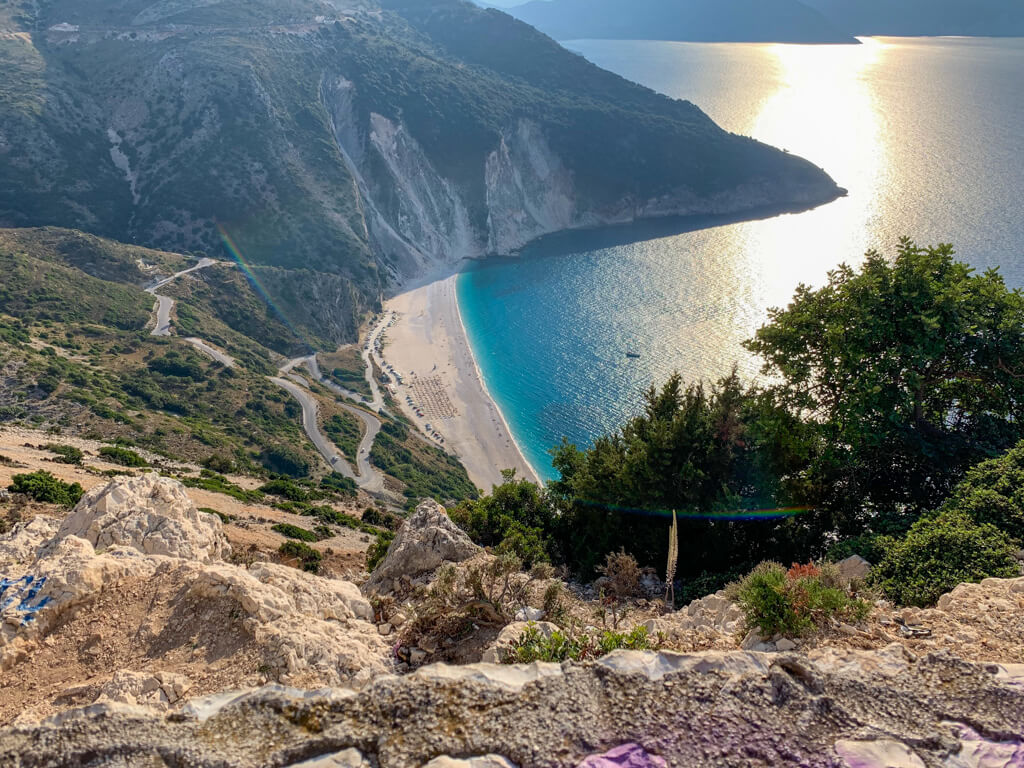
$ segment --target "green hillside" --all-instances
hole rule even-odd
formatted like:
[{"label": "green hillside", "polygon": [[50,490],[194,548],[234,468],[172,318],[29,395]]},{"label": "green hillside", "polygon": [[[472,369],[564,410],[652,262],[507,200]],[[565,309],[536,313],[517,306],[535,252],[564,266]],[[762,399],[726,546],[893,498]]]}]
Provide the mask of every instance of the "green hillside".
[{"label": "green hillside", "polygon": [[[412,221],[408,248],[422,247],[421,198],[452,193],[465,205],[476,242],[487,243],[488,206],[484,163],[522,119],[533,120],[574,179],[580,206],[598,211],[656,200],[680,187],[694,200],[714,198],[767,181],[774,191],[771,204],[805,206],[824,202],[840,192],[821,170],[796,157],[720,130],[694,105],[665,97],[601,70],[519,21],[457,0],[357,3],[342,10],[317,0],[196,2],[5,0],[0,41],[0,157],[0,226],[64,226],[154,248],[242,259],[298,336],[323,349],[354,339],[360,321],[403,267],[384,255],[373,238]],[[379,154],[371,154],[373,114],[391,121],[423,152],[433,189],[406,203]],[[370,216],[369,195],[377,202],[384,224]],[[342,133],[356,155],[343,152]]]}]

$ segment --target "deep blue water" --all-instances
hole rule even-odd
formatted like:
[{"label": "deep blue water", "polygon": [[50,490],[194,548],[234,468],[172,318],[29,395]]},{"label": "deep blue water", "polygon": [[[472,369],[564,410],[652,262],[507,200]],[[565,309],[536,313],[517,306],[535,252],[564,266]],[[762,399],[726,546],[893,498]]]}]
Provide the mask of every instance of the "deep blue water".
[{"label": "deep blue water", "polygon": [[643,390],[678,370],[690,381],[724,375],[735,363],[746,377],[757,377],[757,365],[739,344],[765,321],[767,308],[785,304],[799,282],[820,285],[839,262],[857,264],[868,247],[890,252],[903,233],[922,243],[953,242],[960,256],[979,268],[999,266],[1009,285],[1024,287],[1024,87],[1024,39],[879,39],[857,46],[813,46],[605,41],[576,41],[565,44],[601,66],[669,95],[693,101],[725,128],[782,147],[820,164],[851,194],[811,212],[716,226],[709,220],[646,223],[623,229],[564,233],[531,244],[516,258],[486,260],[459,277],[458,292],[463,320],[486,382],[529,461],[545,479],[553,476],[548,450],[565,436],[580,446],[615,428],[640,408]]}]

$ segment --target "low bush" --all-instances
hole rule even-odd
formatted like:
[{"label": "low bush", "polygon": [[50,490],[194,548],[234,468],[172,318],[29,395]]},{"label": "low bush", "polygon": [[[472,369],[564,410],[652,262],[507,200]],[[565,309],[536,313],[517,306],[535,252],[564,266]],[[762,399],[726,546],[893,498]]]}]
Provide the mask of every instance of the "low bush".
[{"label": "low bush", "polygon": [[1019,543],[1024,543],[1024,441],[1000,457],[982,462],[971,469],[942,506],[943,510],[962,512],[978,524],[989,523],[995,526]]},{"label": "low bush", "polygon": [[249,490],[230,482],[223,476],[203,468],[198,478],[188,477],[179,478],[183,485],[224,494],[247,503],[263,501],[263,494],[258,490]]},{"label": "low bush", "polygon": [[277,523],[272,526],[272,530],[288,538],[309,542],[313,542],[318,540],[318,536],[313,532],[295,525],[284,523]]},{"label": "low bush", "polygon": [[80,465],[84,456],[83,451],[73,446],[56,444],[51,443],[46,446],[47,450],[53,453],[58,457],[53,460],[59,463],[74,465]]},{"label": "low bush", "polygon": [[652,643],[645,626],[638,626],[628,633],[606,631],[598,635],[582,634],[578,636],[558,630],[552,632],[550,636],[545,636],[532,622],[506,651],[501,661],[508,664],[519,663],[530,663],[535,661],[558,662],[569,660],[578,661],[598,658],[618,649],[641,650],[651,650],[659,647],[657,642]]},{"label": "low bush", "polygon": [[1015,556],[1015,548],[1008,536],[990,523],[979,524],[964,512],[947,508],[940,513],[924,517],[915,522],[904,537],[892,541],[885,556],[872,573],[871,579],[891,601],[904,605],[927,606],[934,604],[942,594],[965,582],[978,582],[987,577],[1011,578],[1021,574]]},{"label": "low bush", "polygon": [[285,478],[276,478],[260,486],[259,490],[263,493],[276,495],[291,501],[307,501],[310,493],[292,480]]},{"label": "low bush", "polygon": [[376,567],[385,557],[389,547],[394,538],[395,534],[390,531],[382,531],[377,534],[375,541],[370,546],[367,552],[366,568],[368,572],[372,572]]},{"label": "low bush", "polygon": [[757,566],[746,577],[728,587],[728,594],[743,610],[747,630],[756,629],[763,637],[804,635],[822,628],[832,619],[843,621],[861,621],[867,616],[870,607],[868,603],[849,594],[843,586],[834,566],[794,565],[788,571],[778,563],[764,562]]},{"label": "low bush", "polygon": [[278,553],[286,557],[296,558],[302,570],[313,573],[318,573],[322,563],[323,554],[300,541],[290,540],[285,542],[279,547]]},{"label": "low bush", "polygon": [[99,449],[99,454],[109,462],[130,467],[143,467],[148,466],[148,462],[135,452],[129,449],[118,446],[104,446]]},{"label": "low bush", "polygon": [[24,494],[36,501],[55,504],[71,507],[77,503],[83,494],[83,487],[77,482],[70,484],[63,482],[47,471],[41,470],[32,473],[14,475],[8,488],[11,492]]}]

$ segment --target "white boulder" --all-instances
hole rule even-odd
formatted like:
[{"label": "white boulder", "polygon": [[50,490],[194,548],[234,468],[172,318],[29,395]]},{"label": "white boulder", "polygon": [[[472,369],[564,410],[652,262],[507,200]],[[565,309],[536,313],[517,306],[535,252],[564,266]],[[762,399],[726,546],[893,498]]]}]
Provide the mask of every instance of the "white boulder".
[{"label": "white boulder", "polygon": [[231,552],[219,519],[215,515],[199,512],[181,483],[154,473],[148,473],[135,477],[123,477],[85,494],[57,532],[56,541],[72,535],[85,539],[99,550],[119,545],[129,546],[147,554],[163,555],[207,562],[221,559]]},{"label": "white boulder", "polygon": [[371,575],[365,586],[367,590],[384,591],[392,582],[404,577],[413,578],[433,571],[445,562],[462,562],[481,551],[460,528],[456,526],[447,515],[444,508],[431,498],[420,503],[412,515],[402,526],[389,548],[388,553]]}]

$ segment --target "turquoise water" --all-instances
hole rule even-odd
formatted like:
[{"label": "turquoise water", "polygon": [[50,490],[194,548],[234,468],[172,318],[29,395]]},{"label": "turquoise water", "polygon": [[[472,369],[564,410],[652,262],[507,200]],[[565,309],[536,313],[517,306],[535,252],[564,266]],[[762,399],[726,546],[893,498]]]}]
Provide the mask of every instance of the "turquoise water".
[{"label": "turquoise water", "polygon": [[690,381],[723,375],[735,364],[748,379],[758,376],[757,365],[740,346],[765,319],[768,307],[785,304],[799,282],[820,285],[839,262],[858,263],[867,248],[890,250],[903,233],[923,243],[954,242],[961,257],[980,268],[998,266],[1011,286],[1024,286],[1024,221],[1020,201],[1024,183],[1024,39],[868,39],[862,46],[812,46],[604,41],[576,41],[565,44],[601,66],[669,95],[694,101],[724,128],[783,147],[824,167],[850,195],[813,211],[739,223],[708,220],[659,222],[594,232],[563,233],[531,244],[516,258],[487,260],[459,277],[458,293],[464,324],[488,386],[530,462],[545,479],[553,476],[548,450],[565,436],[581,446],[618,426],[641,407],[643,390],[678,370]]}]

